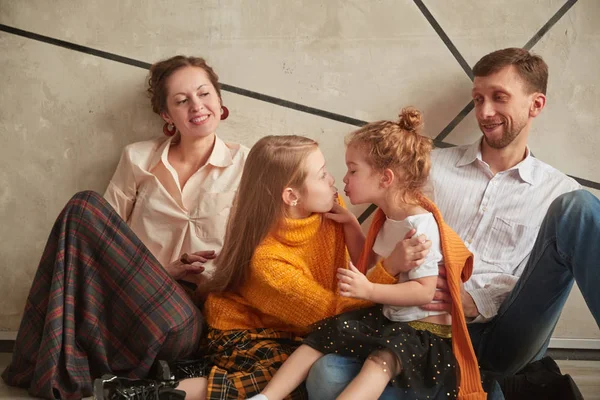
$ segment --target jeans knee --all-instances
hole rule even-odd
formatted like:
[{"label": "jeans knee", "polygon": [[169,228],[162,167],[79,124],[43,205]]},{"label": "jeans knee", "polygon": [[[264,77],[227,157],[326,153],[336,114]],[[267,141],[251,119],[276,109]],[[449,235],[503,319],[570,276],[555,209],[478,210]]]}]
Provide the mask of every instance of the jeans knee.
[{"label": "jeans knee", "polygon": [[306,381],[306,387],[308,391],[310,399],[320,399],[324,400],[331,399],[335,399],[358,373],[362,366],[362,362],[358,362],[354,359],[352,359],[333,354],[329,354],[322,357],[312,366]]},{"label": "jeans knee", "polygon": [[550,206],[548,212],[549,215],[564,215],[574,213],[578,215],[584,214],[592,211],[594,207],[600,207],[600,201],[592,194],[586,190],[577,190],[563,194],[555,199]]}]

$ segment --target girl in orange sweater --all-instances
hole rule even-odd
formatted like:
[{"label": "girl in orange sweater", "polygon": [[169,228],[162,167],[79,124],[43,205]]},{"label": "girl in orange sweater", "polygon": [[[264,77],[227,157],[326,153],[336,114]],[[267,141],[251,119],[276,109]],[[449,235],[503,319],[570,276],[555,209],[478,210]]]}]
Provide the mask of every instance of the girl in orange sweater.
[{"label": "girl in orange sweater", "polygon": [[[390,381],[402,388],[415,391],[420,398],[434,398],[443,387],[449,398],[486,399],[460,305],[458,278],[468,279],[472,265],[472,257],[458,237],[443,221],[435,206],[420,193],[427,180],[430,164],[431,140],[418,134],[422,122],[420,112],[414,109],[403,109],[398,122],[382,121],[369,124],[350,135],[347,141],[346,162],[348,171],[344,179],[345,191],[352,203],[373,203],[379,207],[357,268],[338,269],[339,291],[342,296],[366,300],[384,305],[348,312],[318,323],[300,348],[293,354],[267,386],[254,400],[277,400],[283,398],[305,379],[312,364],[326,353],[337,353],[344,356],[354,356],[365,360],[361,372],[337,399],[377,399]],[[412,229],[431,238],[433,245],[423,264],[400,276],[397,284],[377,284],[368,280],[362,272],[376,264],[377,257],[387,257],[395,247]],[[439,265],[445,265],[450,276],[448,280],[455,299],[454,325],[450,314],[443,312],[428,312],[419,307],[432,301],[436,288]],[[457,388],[456,361],[460,364],[460,394]],[[457,339],[453,347],[451,337],[453,333]]]}]

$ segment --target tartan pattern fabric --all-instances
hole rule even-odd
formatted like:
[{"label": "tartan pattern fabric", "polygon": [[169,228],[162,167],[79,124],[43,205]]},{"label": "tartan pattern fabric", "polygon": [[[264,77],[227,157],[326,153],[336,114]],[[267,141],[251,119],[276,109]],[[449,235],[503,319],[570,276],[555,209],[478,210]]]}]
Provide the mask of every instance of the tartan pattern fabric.
[{"label": "tartan pattern fabric", "polygon": [[1,376],[7,384],[27,388],[31,395],[51,399],[78,399],[92,394],[93,379],[107,373],[134,378],[145,378],[156,359],[173,360],[192,356],[198,351],[203,323],[201,313],[181,288],[173,280],[128,226],[99,194],[90,191],[77,193],[67,204],[54,224],[43,254],[27,300],[11,363]]},{"label": "tartan pattern fabric", "polygon": [[[207,357],[213,365],[208,375],[207,400],[218,400],[241,399],[247,398],[257,394],[262,390],[292,352],[302,343],[302,339],[289,332],[278,331],[270,329],[234,330],[223,331],[209,328],[208,335]],[[285,399],[290,400],[306,400],[308,396],[305,387],[302,385]]]}]

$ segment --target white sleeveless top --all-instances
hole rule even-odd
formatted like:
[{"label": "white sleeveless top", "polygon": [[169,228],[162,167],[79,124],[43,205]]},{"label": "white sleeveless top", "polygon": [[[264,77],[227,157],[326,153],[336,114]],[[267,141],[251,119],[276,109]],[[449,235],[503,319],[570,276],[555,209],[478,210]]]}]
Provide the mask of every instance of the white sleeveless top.
[{"label": "white sleeveless top", "polygon": [[[403,282],[420,278],[431,276],[437,276],[439,272],[438,267],[443,264],[443,259],[441,250],[439,229],[434,217],[431,213],[412,215],[401,221],[398,221],[387,218],[378,234],[373,247],[373,251],[379,256],[384,258],[389,256],[399,241],[412,229],[416,229],[416,236],[423,234],[432,241],[432,245],[428,254],[423,264],[414,268],[406,273],[401,273],[398,277],[399,282]],[[383,310],[384,315],[389,319],[398,322],[406,322],[418,320],[431,316],[445,314],[445,312],[439,311],[426,311],[417,306],[411,306],[407,307],[384,305]]]}]

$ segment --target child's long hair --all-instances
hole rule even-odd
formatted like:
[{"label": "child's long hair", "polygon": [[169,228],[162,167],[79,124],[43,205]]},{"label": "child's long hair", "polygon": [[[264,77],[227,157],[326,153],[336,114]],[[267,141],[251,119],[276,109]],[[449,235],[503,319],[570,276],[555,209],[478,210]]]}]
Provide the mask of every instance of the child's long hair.
[{"label": "child's long hair", "polygon": [[302,191],[306,177],[305,161],[308,155],[319,147],[316,141],[305,137],[292,135],[288,136],[265,136],[252,147],[244,166],[242,177],[229,219],[223,247],[216,261],[215,273],[204,290],[208,292],[236,291],[246,280],[250,262],[256,248],[284,217],[285,209],[282,197],[283,190],[288,186]]},{"label": "child's long hair", "polygon": [[387,121],[381,121],[370,123],[351,133],[346,139],[346,146],[355,146],[364,151],[367,162],[377,171],[382,171],[388,168],[393,171],[398,181],[403,186],[399,188],[404,203],[411,203],[420,194],[427,181],[431,165],[430,158],[430,153],[432,149],[432,140],[420,134],[423,124],[422,113],[414,107],[402,108],[397,122]]}]

